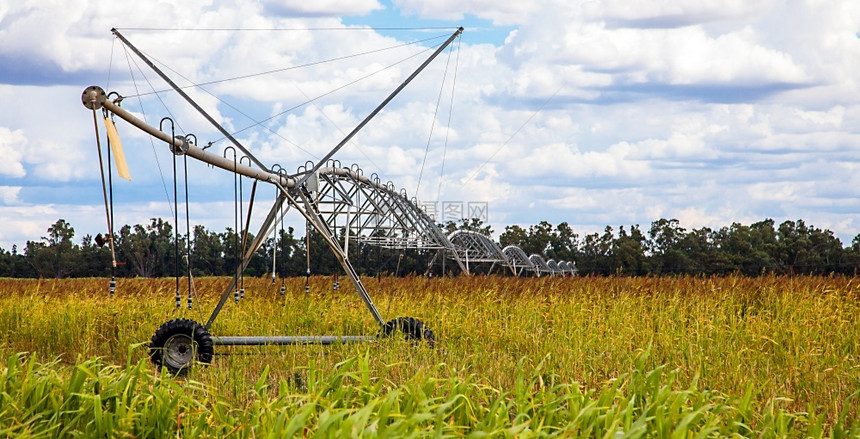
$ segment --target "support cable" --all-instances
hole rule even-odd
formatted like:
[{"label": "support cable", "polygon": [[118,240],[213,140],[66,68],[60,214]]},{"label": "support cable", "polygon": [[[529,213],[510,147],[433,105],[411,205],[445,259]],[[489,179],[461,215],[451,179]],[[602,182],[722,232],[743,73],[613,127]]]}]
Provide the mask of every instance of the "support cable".
[{"label": "support cable", "polygon": [[[449,108],[448,121],[444,144],[443,145],[443,152],[441,165],[439,182],[437,190],[436,201],[440,200],[443,183],[445,164],[449,135],[451,131],[451,123],[453,111],[454,98],[456,89],[457,77],[459,67],[460,47],[461,40],[458,40],[458,44],[457,55],[455,61],[454,77],[452,82],[451,97]],[[444,264],[444,257],[443,259],[443,266]]]},{"label": "support cable", "polygon": [[[280,229],[278,232],[277,219],[273,226],[273,231],[277,232],[275,233],[274,246],[272,254],[273,259],[272,270],[272,284],[274,285],[276,280],[278,269],[276,256],[280,246],[283,247],[281,257],[281,263],[280,278],[281,278],[280,293],[281,297],[285,296],[285,276],[287,268],[287,247],[285,242],[284,229],[284,219],[285,213],[281,205],[278,213],[280,217]],[[272,167],[277,171],[278,176],[282,177],[286,171],[281,166],[276,164]],[[276,204],[280,194],[281,188],[275,186],[275,196]]]},{"label": "support cable", "polygon": [[546,106],[561,90],[563,86],[557,89],[550,97],[546,99],[536,111],[531,114],[523,124],[519,126],[497,150],[482,164],[478,168],[471,176],[462,182],[460,189],[463,189],[466,185],[468,183],[476,177],[480,172],[501,150],[505,148],[516,135],[536,116],[543,110]]},{"label": "support cable", "polygon": [[382,289],[381,270],[381,255],[382,243],[378,243],[380,244],[376,246],[377,250],[376,276],[378,285],[378,291],[381,295]]},{"label": "support cable", "polygon": [[429,26],[425,27],[328,27],[308,28],[304,27],[294,28],[170,28],[148,27],[123,27],[118,29],[137,31],[180,31],[203,32],[221,31],[234,32],[249,32],[260,31],[271,32],[276,31],[280,32],[285,31],[297,31],[301,32],[314,31],[417,31],[440,30],[450,30],[456,28],[448,26]]},{"label": "support cable", "polygon": [[176,84],[159,69],[141,52],[122,35],[115,29],[111,31],[130,49],[139,57],[157,74],[166,82],[202,116],[212,125],[233,143],[233,145],[247,155],[251,161],[264,171],[269,172],[269,169],[252,154],[220,124],[189,96],[183,91]]},{"label": "support cable", "polygon": [[422,161],[418,179],[415,191],[415,196],[418,197],[423,174],[427,159],[432,138],[436,123],[438,112],[440,106],[446,80],[447,80],[448,71],[450,63],[452,50],[449,50],[443,75],[442,81],[437,99],[437,102],[435,107],[427,142],[425,148],[425,153]]},{"label": "support cable", "polygon": [[[277,254],[278,246],[280,241],[278,235],[278,229],[277,225],[273,226],[272,235],[272,271],[271,275],[272,279],[271,285],[275,285],[277,277]],[[279,189],[275,187],[276,198],[277,198]],[[282,215],[282,211],[278,213]]]},{"label": "support cable", "polygon": [[191,242],[190,217],[189,195],[188,184],[189,180],[188,178],[187,155],[183,154],[184,176],[185,200],[186,228],[186,235],[185,260],[188,279],[188,284],[187,307],[190,311],[193,307],[192,290],[192,269],[190,256]]},{"label": "support cable", "polygon": [[280,235],[280,241],[282,248],[282,252],[281,263],[282,265],[280,273],[281,286],[280,287],[280,295],[285,297],[285,278],[287,269],[287,265],[288,249],[284,242],[285,234],[284,225],[284,219],[285,213],[281,212],[280,216],[280,220],[281,224],[279,235]]},{"label": "support cable", "polygon": [[[325,64],[378,53],[419,44],[447,37],[447,35],[438,35],[436,36],[384,48],[378,49],[311,62],[299,65],[242,75],[221,79],[198,83],[194,83],[190,80],[191,85],[180,87],[180,89],[184,90],[192,88],[201,88],[206,86],[252,78],[277,73]],[[144,96],[171,91],[171,89],[162,89],[140,94],[134,96]],[[182,76],[164,63],[149,55],[152,59],[178,75]],[[411,55],[408,59],[416,55]]]},{"label": "support cable", "polygon": [[306,296],[310,292],[309,279],[311,273],[310,264],[310,225],[308,220],[306,218],[306,233],[305,237],[306,241],[306,264],[305,287],[305,292]]},{"label": "support cable", "polygon": [[367,116],[339,143],[322,158],[318,163],[296,182],[296,186],[300,187],[313,175],[349,141],[355,135],[410,83],[428,65],[458,36],[462,33],[463,28],[461,27],[453,34],[439,47],[405,80]]},{"label": "support cable", "polygon": [[[244,254],[245,234],[245,229],[242,214],[244,212],[243,203],[243,177],[237,173],[235,174],[238,175],[239,193],[238,199],[239,201],[237,213],[239,220],[237,233],[242,232],[242,235],[239,242],[241,243],[241,250],[237,252],[239,256]],[[244,299],[245,292],[244,287],[244,269],[240,272],[239,287],[239,300]],[[241,164],[244,157],[240,157],[239,162]]]},{"label": "support cable", "polygon": [[[176,158],[175,152],[173,155],[173,185],[174,193],[173,195],[174,207],[173,211],[174,215],[174,264],[175,286],[175,302],[176,308],[181,307],[182,298],[180,292],[179,257],[180,259],[178,228],[179,230],[178,215],[178,190]],[[166,120],[171,122],[171,138],[175,138],[175,129],[172,119],[166,117],[161,119],[161,125]],[[171,151],[174,149],[173,145],[169,144]]]},{"label": "support cable", "polygon": [[[168,202],[167,204],[169,208],[171,208],[169,192],[168,191],[164,176],[163,170],[160,164],[160,161],[156,152],[153,138],[151,136],[147,136],[149,140],[153,154],[159,173],[166,198]],[[132,82],[136,92],[140,91],[139,90],[132,66],[132,59],[129,57],[128,52],[123,46]],[[146,112],[145,112],[142,99],[138,96],[138,104],[144,121],[146,121]],[[146,79],[145,75],[142,76]]]},{"label": "support cable", "polygon": [[[117,268],[116,256],[114,244],[114,231],[113,227],[114,221],[113,187],[112,180],[111,153],[111,149],[110,136],[108,136],[106,149],[107,155],[107,159],[106,164],[108,169],[109,213],[108,232],[109,236],[108,241],[110,246],[112,259],[111,268],[111,279],[109,283],[109,288],[110,296],[114,298],[116,287],[116,266]],[[103,114],[106,118],[108,113],[104,110]]]},{"label": "support cable", "polygon": [[[329,123],[343,135],[346,135],[346,132],[330,117],[324,111],[315,101],[320,98],[311,98],[300,88],[294,84],[294,86],[299,93],[307,100],[306,103],[300,105],[310,104],[314,106],[321,116],[325,118]],[[384,173],[379,165],[361,148],[354,139],[351,143],[355,148],[377,171],[384,179]],[[311,154],[317,160],[319,158]]]},{"label": "support cable", "polygon": [[[180,133],[185,133],[185,131],[180,123],[176,121],[176,117],[171,110],[171,107],[167,105],[159,94],[156,94],[155,97],[164,109],[170,118],[174,120],[174,124],[179,128]],[[150,90],[156,89],[150,80],[146,75],[140,65],[133,58],[129,57],[128,53],[128,49],[124,47],[125,53],[126,51],[126,56],[129,61],[129,63],[133,63],[134,65],[140,73],[142,77],[146,82]],[[141,102],[143,101],[139,98],[138,98]]]},{"label": "support cable", "polygon": [[[334,239],[337,240],[338,239],[337,235],[338,231],[337,226],[337,212],[338,208],[337,203],[337,190],[332,190],[332,212],[333,230]],[[333,291],[337,292],[339,288],[339,270],[335,269],[333,276]],[[346,254],[347,260],[348,258],[348,254]]]},{"label": "support cable", "polygon": [[[246,254],[246,249],[252,213],[254,204],[257,185],[258,181],[254,180],[252,185],[247,216],[244,227],[242,237],[242,254]],[[240,299],[244,299],[244,269],[242,270],[240,281],[241,279]],[[267,231],[263,232],[267,234]]]},{"label": "support cable", "polygon": [[[238,204],[238,174],[235,170],[237,167],[237,152],[235,148],[229,145],[224,151],[225,156],[231,149],[233,153],[234,169],[234,218],[234,260],[236,263],[236,270],[241,270],[239,250],[238,234],[240,233],[238,223],[239,219]],[[239,302],[239,297],[238,284],[234,288],[234,293],[233,295],[235,304]]]},{"label": "support cable", "polygon": [[[185,203],[186,223],[186,246],[185,261],[187,269],[188,282],[187,309],[192,311],[194,300],[200,303],[200,299],[193,278],[191,258],[191,247],[190,208],[188,182],[189,182],[187,164],[187,155],[183,154],[184,166]],[[201,322],[205,318],[200,308],[198,308],[198,312]],[[194,136],[194,144],[197,145],[196,136],[190,133],[187,137]]]},{"label": "support cable", "polygon": [[[201,87],[201,90],[212,96],[250,120],[254,123],[231,133],[234,136],[242,133],[254,127],[261,126],[276,136],[295,146],[315,159],[321,160],[315,154],[306,150],[294,142],[284,137],[277,131],[263,124],[309,104],[313,104],[317,101],[348,87],[394,67],[422,54],[430,50],[430,48],[412,55],[404,59],[384,67],[333,89],[314,98],[308,98],[305,94],[306,101],[275,114],[267,118],[258,121],[205,89]],[[227,137],[222,137],[213,141],[213,144],[221,141],[227,139]],[[324,117],[328,118],[324,113]]]},{"label": "support cable", "polygon": [[113,64],[113,57],[116,44],[116,40],[115,38],[112,42],[112,43],[109,61],[109,67],[106,84],[106,90],[110,90],[112,70]]}]

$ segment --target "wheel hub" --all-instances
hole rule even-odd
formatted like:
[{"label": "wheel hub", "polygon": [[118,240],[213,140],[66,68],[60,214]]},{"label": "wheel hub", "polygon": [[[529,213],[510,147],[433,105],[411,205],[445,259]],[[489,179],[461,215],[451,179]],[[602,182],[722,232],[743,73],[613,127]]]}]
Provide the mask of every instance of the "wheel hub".
[{"label": "wheel hub", "polygon": [[170,337],[164,344],[164,360],[165,364],[172,368],[181,369],[189,365],[195,356],[196,346],[191,336],[183,334],[178,334]]}]

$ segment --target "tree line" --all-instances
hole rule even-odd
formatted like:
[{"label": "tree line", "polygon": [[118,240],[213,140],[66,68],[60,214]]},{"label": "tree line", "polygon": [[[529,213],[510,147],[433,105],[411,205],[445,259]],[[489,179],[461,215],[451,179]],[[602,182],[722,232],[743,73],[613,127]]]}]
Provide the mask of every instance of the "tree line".
[{"label": "tree line", "polygon": [[660,219],[651,223],[650,228],[644,231],[637,225],[619,227],[617,233],[611,226],[606,226],[603,233],[594,233],[579,237],[566,222],[555,226],[544,221],[527,229],[517,226],[507,226],[499,238],[502,245],[516,244],[528,254],[542,252],[549,258],[575,261],[580,273],[606,275],[613,274],[644,275],[713,275],[736,273],[753,276],[763,274],[856,274],[860,263],[860,235],[855,236],[850,247],[844,247],[839,239],[829,230],[807,225],[803,220],[785,221],[777,226],[771,218],[748,225],[736,223],[715,230],[707,227],[686,231],[676,219]]},{"label": "tree line", "polygon": [[[528,254],[541,254],[547,259],[574,261],[581,274],[602,275],[715,275],[737,273],[753,276],[763,274],[856,274],[860,263],[860,234],[846,248],[829,230],[807,225],[803,220],[785,221],[777,226],[773,220],[767,219],[748,225],[736,223],[715,230],[705,227],[686,231],[676,219],[658,219],[644,232],[638,225],[605,228],[603,232],[579,236],[565,221],[555,226],[544,221],[526,228],[515,225],[506,227],[499,237],[499,246],[518,245]],[[117,265],[115,275],[119,277],[163,277],[190,272],[194,276],[228,276],[234,274],[241,252],[254,239],[252,235],[244,239],[229,227],[223,232],[208,231],[202,224],[195,226],[190,237],[175,233],[170,222],[155,217],[146,225],[124,225],[114,237]],[[111,252],[103,237],[86,235],[76,244],[73,226],[62,218],[47,229],[47,235],[38,241],[28,241],[22,253],[15,245],[10,251],[0,248],[0,277],[99,277],[111,275]],[[267,237],[245,271],[246,275],[303,276],[307,274],[330,275],[342,270],[320,234],[312,230],[299,238],[291,227],[278,232],[278,239]],[[449,275],[459,273],[458,266],[435,251],[386,249],[354,242],[349,247],[350,258],[361,275]],[[476,219],[442,225],[447,232],[463,229],[492,234],[492,229]],[[471,268],[476,272],[511,273],[502,267],[486,265]]]}]

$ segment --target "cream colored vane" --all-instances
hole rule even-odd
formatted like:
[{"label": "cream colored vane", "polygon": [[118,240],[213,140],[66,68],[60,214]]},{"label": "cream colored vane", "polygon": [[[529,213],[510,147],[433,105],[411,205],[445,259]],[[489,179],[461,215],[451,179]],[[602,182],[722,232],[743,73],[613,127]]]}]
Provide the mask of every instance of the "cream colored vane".
[{"label": "cream colored vane", "polygon": [[126,180],[131,181],[131,179],[127,163],[121,141],[116,127],[113,121],[108,117],[104,118],[109,143],[115,159],[118,175]]}]

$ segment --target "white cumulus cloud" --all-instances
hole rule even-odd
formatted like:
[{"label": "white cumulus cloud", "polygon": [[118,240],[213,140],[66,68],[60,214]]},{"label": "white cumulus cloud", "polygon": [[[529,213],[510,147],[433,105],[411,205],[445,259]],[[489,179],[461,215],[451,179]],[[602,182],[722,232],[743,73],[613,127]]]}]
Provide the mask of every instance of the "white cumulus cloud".
[{"label": "white cumulus cloud", "polygon": [[27,144],[27,140],[22,131],[17,129],[13,131],[6,127],[0,127],[0,157],[3,157],[0,161],[0,175],[12,177],[22,177],[27,174],[22,161]]}]

